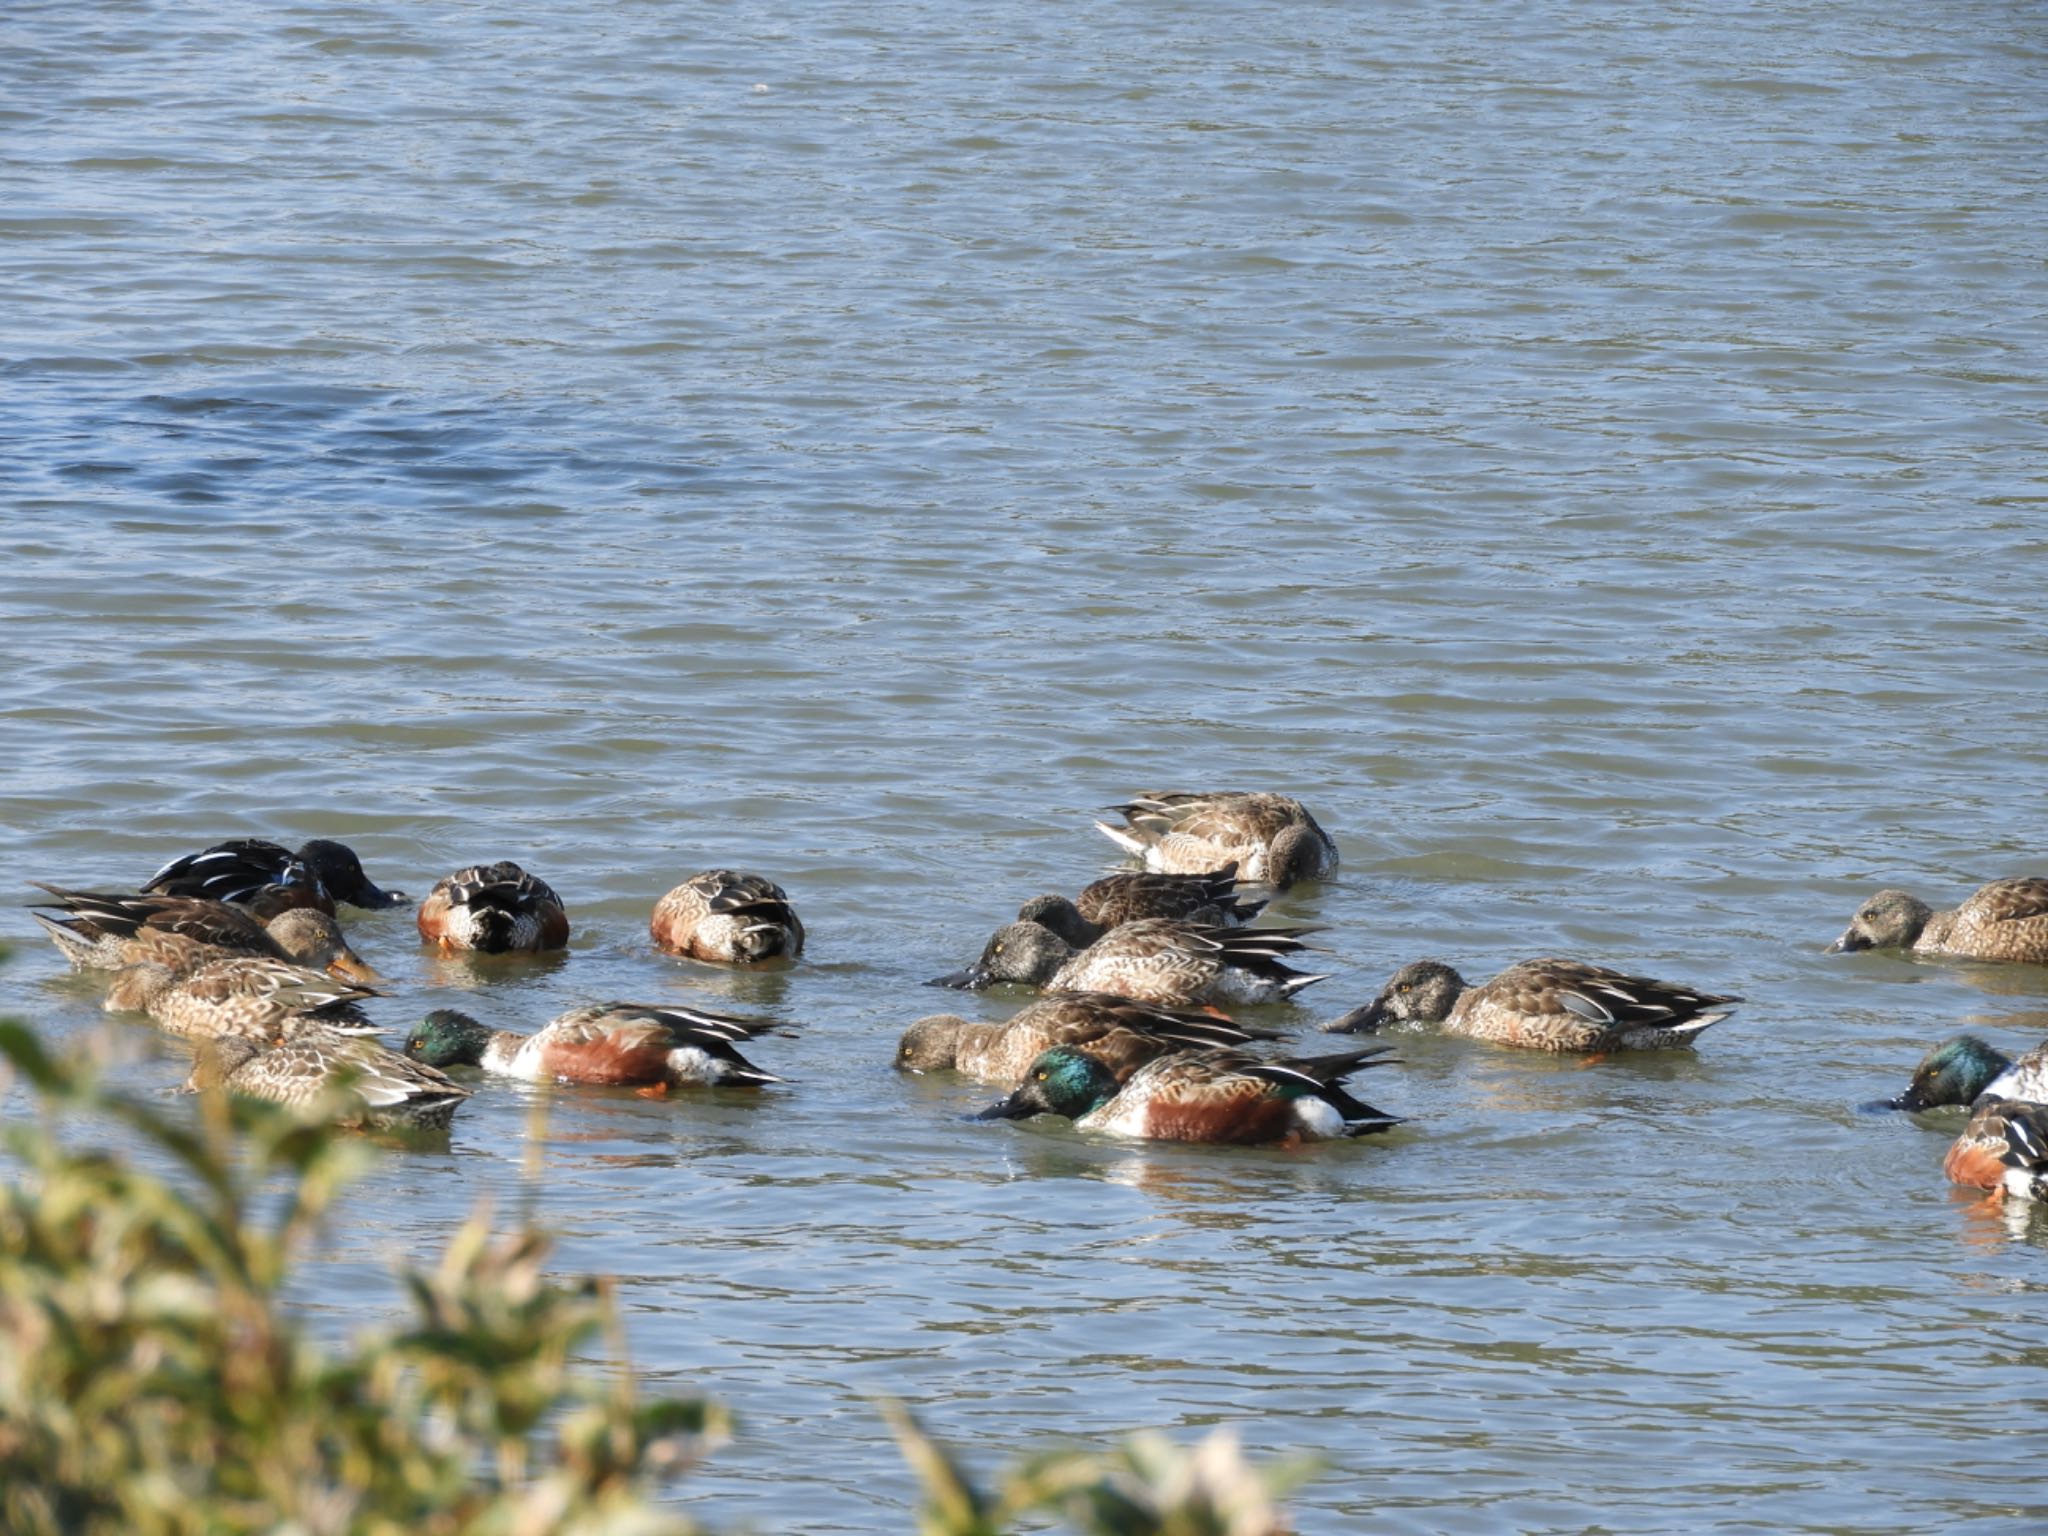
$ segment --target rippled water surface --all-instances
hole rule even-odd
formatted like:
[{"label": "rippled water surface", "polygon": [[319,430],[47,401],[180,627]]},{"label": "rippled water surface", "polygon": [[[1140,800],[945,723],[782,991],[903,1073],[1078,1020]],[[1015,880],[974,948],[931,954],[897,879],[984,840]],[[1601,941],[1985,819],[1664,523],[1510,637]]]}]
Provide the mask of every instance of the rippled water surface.
[{"label": "rippled water surface", "polygon": [[[396,982],[387,1023],[456,1001],[513,1028],[610,995],[777,1012],[804,1027],[757,1053],[791,1088],[678,1098],[485,1086],[441,1149],[384,1160],[329,1238],[306,1301],[332,1329],[392,1316],[386,1261],[430,1250],[480,1193],[555,1227],[564,1268],[618,1273],[639,1366],[732,1403],[745,1432],[687,1491],[707,1520],[815,1532],[903,1532],[912,1489],[869,1399],[898,1394],[981,1466],[1048,1439],[1236,1422],[1258,1450],[1316,1449],[1331,1465],[1301,1498],[1305,1531],[2039,1530],[2048,1230],[1943,1185],[1944,1124],[1857,1113],[1964,1025],[2014,1049],[2048,1034],[2048,973],[1819,953],[1868,889],[1894,883],[1947,902],[1994,874],[2045,871],[2048,550],[2048,30],[2036,5],[883,5],[866,8],[236,4],[11,5],[0,29],[0,596],[8,645],[0,866],[10,879],[120,885],[222,836],[340,836],[415,895],[458,863],[515,856],[565,894],[577,932],[563,963],[458,965],[425,958],[402,911],[359,918],[358,947]],[[1093,808],[1158,785],[1287,789],[1337,833],[1343,873],[1274,909],[1324,926],[1331,980],[1260,1022],[1307,1028],[1427,954],[1477,973],[1560,950],[1749,997],[1694,1053],[1584,1064],[1415,1036],[1370,1096],[1413,1122],[1387,1138],[1296,1153],[1096,1144],[1060,1124],[963,1124],[987,1090],[890,1070],[894,1037],[1025,896],[1080,886],[1108,864]],[[682,875],[728,862],[786,884],[813,934],[796,970],[736,976],[652,953],[647,910]],[[117,1026],[18,913],[8,991],[74,1049],[144,1048],[122,1076],[155,1090],[183,1072],[174,1049]]]}]

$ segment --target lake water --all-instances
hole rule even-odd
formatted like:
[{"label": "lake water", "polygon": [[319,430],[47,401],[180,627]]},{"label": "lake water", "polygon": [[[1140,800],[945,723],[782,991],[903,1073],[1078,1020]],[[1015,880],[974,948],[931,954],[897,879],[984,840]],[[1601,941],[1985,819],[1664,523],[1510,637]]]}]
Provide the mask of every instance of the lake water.
[{"label": "lake water", "polygon": [[[661,1387],[715,1393],[744,1432],[686,1491],[708,1521],[820,1533],[907,1531],[913,1486],[869,1400],[900,1395],[981,1467],[1054,1439],[1237,1423],[1257,1451],[1319,1450],[1331,1466],[1299,1499],[1304,1531],[2037,1531],[2047,1519],[2048,1222],[1987,1212],[1939,1173],[1948,1127],[1855,1110],[1899,1087],[1926,1044],[1968,1026],[2013,1049],[2048,1035],[2048,972],[1821,954],[1863,893],[1894,883],[1946,904],[1993,875],[2044,871],[2048,564],[2048,27],[2034,5],[879,5],[872,8],[15,3],[0,26],[0,606],[7,638],[0,860],[9,880],[121,885],[223,836],[341,837],[414,896],[458,864],[513,856],[564,893],[577,933],[560,963],[443,963],[419,951],[405,911],[360,917],[357,947],[394,981],[390,1026],[453,1002],[517,1029],[606,996],[776,1012],[803,1027],[753,1054],[796,1084],[754,1096],[483,1088],[442,1150],[389,1157],[353,1197],[305,1287],[322,1329],[394,1316],[388,1263],[430,1251],[480,1194],[553,1227],[563,1268],[618,1274],[635,1361]],[[1059,1123],[963,1124],[990,1090],[890,1070],[901,1026],[960,1001],[919,984],[966,961],[1025,896],[1080,887],[1111,860],[1091,812],[1147,787],[1271,787],[1300,795],[1339,839],[1342,875],[1274,908],[1322,926],[1333,978],[1258,1022],[1309,1025],[1366,999],[1399,962],[1437,955],[1473,974],[1561,951],[1750,998],[1694,1052],[1585,1064],[1418,1036],[1361,1088],[1414,1123],[1385,1138],[1294,1153],[1097,1144]],[[645,918],[676,879],[727,862],[782,881],[812,932],[798,969],[739,976],[654,954]],[[18,913],[11,1000],[77,1049],[143,1048],[121,1077],[155,1090],[183,1072],[174,1049],[117,1026]]]}]

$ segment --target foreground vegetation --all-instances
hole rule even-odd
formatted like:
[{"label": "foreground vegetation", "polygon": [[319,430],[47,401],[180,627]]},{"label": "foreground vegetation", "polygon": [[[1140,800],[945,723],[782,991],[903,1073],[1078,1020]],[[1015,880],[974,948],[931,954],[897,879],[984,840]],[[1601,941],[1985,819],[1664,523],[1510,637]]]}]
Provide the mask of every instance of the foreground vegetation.
[{"label": "foreground vegetation", "polygon": [[[375,1149],[283,1111],[202,1095],[196,1114],[169,1112],[102,1090],[91,1073],[52,1056],[25,1026],[0,1021],[0,1097],[8,1117],[0,1194],[0,1527],[14,1536],[216,1536],[289,1530],[312,1536],[680,1536],[699,1527],[655,1497],[730,1433],[725,1412],[707,1399],[642,1399],[623,1360],[616,1314],[605,1282],[549,1278],[546,1238],[529,1229],[493,1237],[488,1208],[473,1214],[431,1270],[401,1270],[411,1322],[336,1351],[315,1345],[294,1322],[280,1294],[309,1237]],[[999,1536],[1023,1518],[1053,1515],[1094,1536],[1272,1536],[1289,1528],[1275,1499],[1305,1468],[1250,1469],[1227,1434],[1182,1451],[1160,1437],[1139,1437],[1112,1452],[1058,1452],[1017,1464],[985,1491],[898,1406],[883,1410],[927,1492],[916,1526],[926,1536]],[[174,1179],[157,1178],[116,1153],[78,1143],[109,1119],[176,1165]],[[593,1371],[585,1353],[602,1339],[614,1363]]]}]

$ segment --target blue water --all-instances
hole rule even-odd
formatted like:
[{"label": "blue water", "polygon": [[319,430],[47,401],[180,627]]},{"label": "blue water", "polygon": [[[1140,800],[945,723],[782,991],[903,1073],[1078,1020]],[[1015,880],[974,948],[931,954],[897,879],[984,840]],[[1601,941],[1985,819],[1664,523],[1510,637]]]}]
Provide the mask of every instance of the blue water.
[{"label": "blue water", "polygon": [[[0,861],[15,879],[121,885],[222,836],[344,837],[380,880],[418,893],[458,864],[513,856],[563,892],[577,930],[565,963],[465,965],[419,951],[406,912],[361,917],[357,945],[394,982],[388,1024],[455,1000],[511,1028],[614,995],[776,1012],[803,1027],[758,1052],[790,1089],[680,1098],[485,1085],[442,1150],[386,1158],[352,1199],[301,1288],[314,1327],[341,1332],[398,1315],[389,1262],[429,1254],[481,1194],[558,1231],[560,1269],[618,1274],[634,1363],[659,1386],[727,1400],[743,1433],[677,1493],[710,1523],[820,1532],[905,1530],[913,1490],[870,1400],[898,1395],[981,1468],[1052,1440],[1236,1423],[1256,1451],[1320,1450],[1330,1468],[1297,1498],[1303,1531],[2026,1531],[2041,1525],[2042,1227],[1943,1184],[1947,1124],[1857,1113],[1964,1026],[2016,1049],[2048,1035],[2048,972],[1820,954],[1864,893],[1898,884],[1940,903],[2041,863],[2048,393],[2043,161],[2048,46],[2037,7],[1296,5],[787,9],[209,5],[13,6],[0,30],[0,599],[10,662],[0,716]],[[1425,954],[1479,974],[1558,951],[1748,997],[1694,1052],[1583,1065],[1413,1036],[1370,1097],[1414,1122],[1385,1139],[1294,1153],[1095,1144],[1060,1126],[963,1124],[989,1089],[889,1069],[895,1036],[1024,897],[1083,885],[1115,856],[1087,826],[1097,807],[1154,787],[1274,787],[1303,797],[1343,847],[1342,875],[1274,907],[1323,927],[1332,979],[1260,1022],[1307,1029]],[[644,924],[661,891],[715,863],[784,883],[812,934],[798,969],[738,976],[654,954]],[[21,915],[11,1003],[145,1092],[183,1076],[176,1048],[100,1011]]]}]

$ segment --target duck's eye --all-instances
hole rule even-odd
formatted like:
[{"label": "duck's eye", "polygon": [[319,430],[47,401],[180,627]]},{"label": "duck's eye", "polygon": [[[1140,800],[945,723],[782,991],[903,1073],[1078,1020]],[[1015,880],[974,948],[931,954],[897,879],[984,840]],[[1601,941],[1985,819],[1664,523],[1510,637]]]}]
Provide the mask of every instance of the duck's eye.
[{"label": "duck's eye", "polygon": [[999,941],[992,946],[992,953],[998,954],[1003,952],[1004,945]]},{"label": "duck's eye", "polygon": [[1397,991],[1404,994],[1412,991],[1412,984],[1408,983],[1402,983],[1397,986]]},{"label": "duck's eye", "polygon": [[1049,1074],[1043,1070],[1035,1074],[1036,1080],[1043,1082],[1048,1079]]}]

